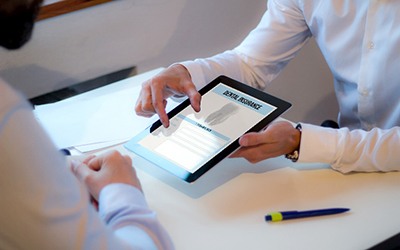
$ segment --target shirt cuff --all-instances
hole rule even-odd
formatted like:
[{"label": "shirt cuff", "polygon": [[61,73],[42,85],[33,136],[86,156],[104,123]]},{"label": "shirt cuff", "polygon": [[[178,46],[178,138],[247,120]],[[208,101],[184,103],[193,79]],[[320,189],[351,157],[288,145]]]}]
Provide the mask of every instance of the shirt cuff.
[{"label": "shirt cuff", "polygon": [[182,65],[189,71],[192,81],[198,90],[205,86],[207,83],[205,79],[203,71],[200,65],[197,63],[193,61],[186,61],[178,63]]},{"label": "shirt cuff", "polygon": [[138,208],[143,208],[147,209],[148,205],[145,199],[144,195],[140,190],[135,187],[131,185],[120,183],[116,183],[105,186],[101,191],[99,197],[99,212],[101,217],[106,220],[109,214],[111,214],[126,206],[134,206]]},{"label": "shirt cuff", "polygon": [[337,129],[329,129],[314,125],[308,124],[302,124],[302,131],[300,147],[300,152],[298,162],[308,163],[312,162],[321,163],[326,163],[331,164],[335,161],[335,157],[337,149]]}]

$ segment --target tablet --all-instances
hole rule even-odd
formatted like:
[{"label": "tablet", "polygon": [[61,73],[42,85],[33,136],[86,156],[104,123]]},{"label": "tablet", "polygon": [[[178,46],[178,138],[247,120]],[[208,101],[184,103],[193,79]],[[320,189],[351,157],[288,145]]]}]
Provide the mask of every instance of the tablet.
[{"label": "tablet", "polygon": [[163,127],[159,120],[130,140],[124,146],[129,150],[182,179],[187,182],[193,182],[234,151],[239,147],[238,139],[245,133],[259,131],[289,108],[291,104],[285,101],[225,76],[220,76],[198,91],[202,95],[200,112],[195,112],[187,99],[167,114],[171,125],[167,128]]}]

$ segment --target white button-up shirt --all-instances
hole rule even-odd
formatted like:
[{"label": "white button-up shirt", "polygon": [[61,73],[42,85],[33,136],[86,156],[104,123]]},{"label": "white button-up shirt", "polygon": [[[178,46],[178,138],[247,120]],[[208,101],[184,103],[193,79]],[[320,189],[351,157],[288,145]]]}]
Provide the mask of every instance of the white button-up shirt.
[{"label": "white button-up shirt", "polygon": [[[239,46],[234,49],[206,59],[200,59],[181,63],[190,71],[193,80],[197,87],[201,87],[219,75],[223,74],[262,89],[270,83],[313,35],[334,77],[334,83],[340,111],[338,119],[341,127],[369,130],[375,127],[385,129],[400,125],[400,59],[399,55],[400,47],[400,2],[395,0],[387,0],[383,1],[369,0],[268,0],[268,9],[259,24],[245,39]],[[331,84],[326,82],[320,84]]]},{"label": "white button-up shirt", "polygon": [[100,193],[99,202],[99,213],[90,205],[88,191],[77,179],[66,166],[66,160],[55,148],[34,117],[30,106],[6,84],[0,78],[0,195],[1,199],[0,208],[0,249],[175,249],[169,236],[157,219],[155,212],[149,208],[142,192],[133,186],[120,183],[107,185]]}]

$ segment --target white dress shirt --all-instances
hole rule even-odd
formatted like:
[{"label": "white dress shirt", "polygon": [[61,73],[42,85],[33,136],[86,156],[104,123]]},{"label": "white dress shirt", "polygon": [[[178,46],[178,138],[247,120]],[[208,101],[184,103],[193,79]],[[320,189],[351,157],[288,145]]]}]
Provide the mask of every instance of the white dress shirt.
[{"label": "white dress shirt", "polygon": [[[400,80],[399,76],[400,64],[398,53],[400,44],[400,2],[395,0],[380,1],[376,0],[268,0],[268,9],[259,24],[244,40],[238,47],[209,58],[193,60],[182,63],[189,71],[195,84],[199,89],[219,75],[223,74],[256,87],[263,89],[274,79],[310,38],[314,37],[333,74],[335,89],[339,105],[339,114],[338,121],[342,128],[370,130],[375,127],[386,129],[400,125]],[[313,142],[314,137],[305,136],[307,140],[302,140],[302,145],[310,144],[310,147],[319,147]],[[398,133],[392,135],[400,140]],[[328,81],[320,84],[330,84]]]},{"label": "white dress shirt", "polygon": [[400,158],[399,154],[400,144],[400,128],[396,127],[385,130],[377,128],[367,131],[359,129],[351,130],[347,128],[333,129],[329,129],[318,126],[302,123],[302,135],[299,158],[298,162],[318,162],[330,164],[332,168],[343,173],[353,172],[400,171]]},{"label": "white dress shirt", "polygon": [[173,249],[171,240],[158,221],[154,212],[149,209],[142,193],[134,187],[126,184],[114,184],[106,186],[100,193],[98,213],[90,204],[87,191],[69,170],[66,165],[66,159],[53,145],[43,130],[36,121],[28,104],[6,84],[0,80],[0,198],[0,249]]}]

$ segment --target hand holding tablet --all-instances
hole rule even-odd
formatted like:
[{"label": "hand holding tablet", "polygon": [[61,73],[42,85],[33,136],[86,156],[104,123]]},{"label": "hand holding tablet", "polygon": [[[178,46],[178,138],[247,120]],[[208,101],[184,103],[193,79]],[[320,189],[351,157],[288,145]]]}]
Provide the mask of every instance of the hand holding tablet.
[{"label": "hand holding tablet", "polygon": [[167,128],[163,127],[160,121],[155,122],[152,126],[136,136],[125,145],[126,148],[188,182],[194,181],[239,147],[238,140],[244,133],[259,131],[287,110],[291,104],[247,85],[236,81],[225,76],[220,76],[199,91],[202,96],[201,111],[196,113],[190,105],[190,101],[186,100],[168,113],[171,125]]}]

